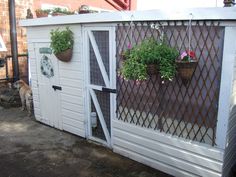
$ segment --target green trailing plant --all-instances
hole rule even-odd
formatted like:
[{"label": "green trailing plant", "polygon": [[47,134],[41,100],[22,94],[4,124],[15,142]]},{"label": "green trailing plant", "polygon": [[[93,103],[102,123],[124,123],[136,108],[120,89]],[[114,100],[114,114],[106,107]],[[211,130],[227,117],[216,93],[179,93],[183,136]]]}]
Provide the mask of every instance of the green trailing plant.
[{"label": "green trailing plant", "polygon": [[145,40],[139,45],[137,45],[131,53],[137,57],[142,63],[147,65],[150,64],[158,64],[158,60],[159,61],[157,57],[157,53],[155,49],[158,44],[154,39],[147,39],[149,40]]},{"label": "green trailing plant", "polygon": [[159,67],[159,71],[162,79],[165,80],[172,80],[176,73],[176,65],[175,61],[176,59],[179,55],[178,51],[175,48],[171,48],[171,47],[164,43],[159,43],[155,48],[156,57],[158,58]]},{"label": "green trailing plant", "polygon": [[147,65],[154,64],[159,65],[159,69],[160,75],[163,80],[172,80],[175,75],[176,71],[176,66],[175,61],[178,56],[178,51],[174,48],[173,48],[162,42],[158,42],[151,38],[152,39],[145,40],[140,44],[135,46],[130,49],[129,48],[129,52],[124,52],[124,54],[126,59],[124,62],[122,70],[121,68],[121,73],[126,79],[137,80],[145,80],[147,77]]},{"label": "green trailing plant", "polygon": [[69,28],[67,26],[65,30],[61,30],[58,28],[55,30],[53,30],[50,32],[51,36],[51,43],[50,47],[51,47],[54,54],[58,54],[67,50],[73,48],[74,41],[73,37],[73,33]]},{"label": "green trailing plant", "polygon": [[130,58],[132,59],[129,59],[125,61],[121,70],[121,72],[125,79],[134,80],[145,80],[147,78],[146,65],[142,64],[144,63],[137,62],[139,61],[134,58]]},{"label": "green trailing plant", "polygon": [[60,14],[71,15],[75,13],[67,10],[68,9],[58,8],[54,8],[52,11],[52,15],[56,15]]}]

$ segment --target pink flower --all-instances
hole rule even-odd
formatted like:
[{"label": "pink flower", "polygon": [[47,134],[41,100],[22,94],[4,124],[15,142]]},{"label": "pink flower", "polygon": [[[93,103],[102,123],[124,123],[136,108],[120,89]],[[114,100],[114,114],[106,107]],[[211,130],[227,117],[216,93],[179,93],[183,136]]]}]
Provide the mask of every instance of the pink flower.
[{"label": "pink flower", "polygon": [[196,57],[195,52],[190,50],[187,50],[183,52],[180,57],[182,59],[180,60],[186,61],[190,61],[195,59]]},{"label": "pink flower", "polygon": [[133,48],[131,47],[133,46],[129,43],[127,47],[129,49]]},{"label": "pink flower", "polygon": [[184,57],[188,56],[187,52],[185,50],[181,55],[181,60],[185,58]]}]

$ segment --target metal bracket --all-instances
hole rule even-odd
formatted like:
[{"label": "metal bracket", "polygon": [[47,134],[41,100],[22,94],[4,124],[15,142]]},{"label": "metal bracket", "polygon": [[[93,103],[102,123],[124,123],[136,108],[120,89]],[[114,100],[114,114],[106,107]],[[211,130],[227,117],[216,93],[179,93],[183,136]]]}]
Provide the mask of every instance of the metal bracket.
[{"label": "metal bracket", "polygon": [[112,89],[104,87],[102,89],[103,92],[113,93],[117,93],[116,89]]}]

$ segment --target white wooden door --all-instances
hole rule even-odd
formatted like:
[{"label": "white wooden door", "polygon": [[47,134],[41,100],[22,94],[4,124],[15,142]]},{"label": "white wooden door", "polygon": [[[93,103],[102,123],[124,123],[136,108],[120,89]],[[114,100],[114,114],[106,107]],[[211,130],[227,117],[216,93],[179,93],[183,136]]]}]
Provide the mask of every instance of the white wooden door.
[{"label": "white wooden door", "polygon": [[97,141],[106,145],[110,147],[112,146],[112,141],[111,137],[112,131],[112,120],[115,115],[115,109],[116,87],[116,73],[115,68],[116,64],[115,53],[115,32],[113,27],[84,27],[83,31],[84,41],[84,49],[85,55],[87,76],[86,80],[87,96],[88,130],[88,138]]},{"label": "white wooden door", "polygon": [[59,84],[59,80],[58,75],[59,77],[58,68],[58,61],[54,55],[52,53],[49,43],[37,43],[36,42],[35,47],[37,70],[37,75],[39,91],[40,102],[41,120],[38,120],[53,127],[57,128],[62,129],[60,113],[60,92],[61,88]]}]

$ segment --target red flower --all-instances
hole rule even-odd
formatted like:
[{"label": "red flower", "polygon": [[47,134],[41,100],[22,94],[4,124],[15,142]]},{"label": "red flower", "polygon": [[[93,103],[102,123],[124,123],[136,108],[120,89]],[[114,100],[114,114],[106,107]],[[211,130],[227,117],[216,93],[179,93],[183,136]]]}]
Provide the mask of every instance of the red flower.
[{"label": "red flower", "polygon": [[193,59],[195,59],[195,52],[188,50],[187,53],[189,56],[190,57]]}]

